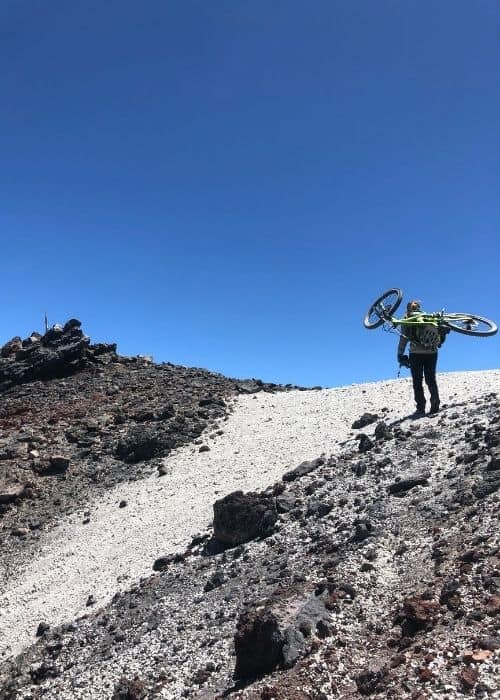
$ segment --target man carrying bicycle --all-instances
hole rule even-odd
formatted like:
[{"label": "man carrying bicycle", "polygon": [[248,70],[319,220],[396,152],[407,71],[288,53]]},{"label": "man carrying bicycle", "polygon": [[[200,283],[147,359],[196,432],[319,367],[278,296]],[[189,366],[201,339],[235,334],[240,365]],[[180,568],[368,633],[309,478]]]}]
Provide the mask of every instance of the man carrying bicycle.
[{"label": "man carrying bicycle", "polygon": [[[397,351],[397,357],[399,364],[409,368],[412,376],[414,396],[416,404],[416,411],[413,417],[423,417],[425,413],[426,401],[423,386],[424,379],[430,393],[430,414],[436,414],[439,410],[440,403],[439,394],[436,378],[436,370],[438,349],[444,341],[447,331],[439,330],[435,325],[427,324],[422,321],[422,326],[418,323],[405,328],[406,335],[400,335]],[[407,305],[406,318],[413,317],[420,317],[422,314],[420,302],[412,299]],[[404,354],[408,343],[410,344],[409,356]]]},{"label": "man carrying bicycle", "polygon": [[[385,330],[389,330],[401,334],[401,339],[398,345],[397,356],[400,364],[411,369],[416,407],[415,418],[425,415],[425,397],[423,387],[424,378],[430,392],[430,414],[436,414],[439,410],[439,393],[436,380],[437,353],[448,333],[452,330],[462,334],[483,337],[495,335],[498,330],[497,324],[489,319],[475,314],[465,313],[445,313],[443,308],[442,312],[426,313],[421,310],[420,302],[414,300],[408,303],[405,317],[401,319],[395,318],[393,315],[400,305],[403,294],[400,288],[391,288],[376,299],[371,305],[363,320],[364,328],[373,329],[383,326]],[[410,345],[409,356],[404,354],[408,341]]]}]

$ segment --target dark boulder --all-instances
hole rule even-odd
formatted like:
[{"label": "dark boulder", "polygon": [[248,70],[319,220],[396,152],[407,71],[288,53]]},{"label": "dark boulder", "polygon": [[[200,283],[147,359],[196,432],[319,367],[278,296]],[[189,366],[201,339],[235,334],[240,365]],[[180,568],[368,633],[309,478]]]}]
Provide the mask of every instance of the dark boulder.
[{"label": "dark boulder", "polygon": [[355,530],[353,537],[354,542],[362,542],[373,534],[373,529],[372,525],[370,521],[365,519],[360,519],[354,522]]},{"label": "dark boulder", "polygon": [[359,439],[358,450],[361,452],[366,452],[370,450],[374,447],[374,443],[373,442],[366,434],[363,433],[359,435]]},{"label": "dark boulder", "polygon": [[487,471],[495,471],[500,470],[500,447],[493,447],[490,453],[490,457],[489,461],[487,465]]},{"label": "dark boulder", "polygon": [[351,427],[354,429],[359,429],[373,423],[378,420],[378,415],[367,412],[365,412],[360,418],[353,422]]},{"label": "dark boulder", "polygon": [[117,344],[115,343],[97,343],[90,346],[89,350],[90,350],[93,358],[99,357],[105,355],[110,356],[110,359],[114,359],[115,354],[116,356]]},{"label": "dark boulder", "polygon": [[376,440],[389,440],[393,438],[393,433],[384,421],[380,421],[377,425],[374,432]]},{"label": "dark boulder", "polygon": [[360,695],[367,696],[383,690],[384,684],[387,674],[387,670],[383,668],[374,670],[369,669],[356,676],[355,680],[358,691]]},{"label": "dark boulder", "polygon": [[322,466],[326,461],[322,458],[317,458],[310,461],[305,461],[293,469],[287,472],[283,476],[283,481],[290,482],[295,480],[311,472],[320,466]]},{"label": "dark boulder", "polygon": [[13,503],[22,498],[24,494],[25,489],[25,485],[18,485],[20,486],[0,487],[0,504],[6,504]]},{"label": "dark boulder", "polygon": [[403,608],[396,620],[401,624],[401,631],[402,637],[412,637],[420,631],[425,629],[429,630],[435,625],[440,612],[440,605],[437,601],[426,598],[422,596],[416,596],[404,600]]},{"label": "dark boulder", "polygon": [[472,490],[477,499],[483,499],[500,489],[500,477],[496,471],[491,472],[486,472],[482,481],[473,486]]},{"label": "dark boulder", "polygon": [[70,460],[67,456],[56,454],[58,455],[50,455],[49,460],[50,470],[56,473],[63,473],[67,471],[70,465]]},{"label": "dark boulder", "polygon": [[43,336],[39,333],[37,332],[33,332],[30,336],[24,339],[23,338],[22,344],[23,348],[32,346],[38,344],[41,340]]},{"label": "dark boulder", "polygon": [[315,638],[323,638],[334,633],[330,620],[330,614],[326,606],[329,596],[328,588],[316,594],[296,587],[286,589],[280,589],[261,606],[246,610],[240,615],[234,640],[236,656],[236,663],[234,677],[238,679],[247,679],[269,673],[278,667],[291,669],[305,652],[308,644]]},{"label": "dark boulder", "polygon": [[428,485],[428,480],[430,477],[430,472],[427,469],[419,474],[408,476],[396,481],[387,488],[390,494],[402,494],[419,485]]},{"label": "dark boulder", "polygon": [[3,358],[7,358],[11,356],[16,355],[17,352],[22,349],[22,339],[18,336],[16,336],[13,338],[4,345],[2,347],[0,351],[0,356]]},{"label": "dark boulder", "polygon": [[233,546],[247,542],[258,537],[264,537],[271,534],[278,516],[274,497],[259,493],[236,491],[219,500],[214,503],[214,538],[218,541],[229,546]]},{"label": "dark boulder", "polygon": [[288,494],[277,495],[276,504],[278,513],[286,513],[291,511],[295,507],[297,503],[297,499],[293,496]]},{"label": "dark boulder", "polygon": [[268,609],[252,609],[242,613],[238,621],[236,633],[234,639],[236,658],[234,677],[240,679],[251,678],[271,672],[283,662],[283,648],[285,641],[278,620],[272,611]]},{"label": "dark boulder", "polygon": [[45,633],[49,631],[50,630],[50,626],[48,623],[44,622],[40,622],[36,631],[36,636],[39,637],[45,635]]},{"label": "dark boulder", "polygon": [[63,328],[63,332],[66,332],[75,328],[81,328],[82,322],[77,319],[74,318],[70,319],[64,324]]},{"label": "dark boulder", "polygon": [[116,450],[116,455],[125,462],[134,463],[152,458],[158,456],[164,456],[174,447],[175,443],[172,437],[167,433],[154,426],[132,427],[125,436],[119,440]]},{"label": "dark boulder", "polygon": [[309,502],[306,513],[306,517],[310,517],[321,518],[329,514],[333,507],[333,503],[328,502],[314,499]]},{"label": "dark boulder", "polygon": [[242,394],[249,394],[256,393],[263,390],[264,386],[264,382],[262,380],[254,379],[249,379],[245,380],[239,380],[235,382],[238,392]]},{"label": "dark boulder", "polygon": [[122,677],[116,686],[111,700],[141,700],[146,697],[147,693],[146,687],[143,681],[138,678],[130,679]]}]

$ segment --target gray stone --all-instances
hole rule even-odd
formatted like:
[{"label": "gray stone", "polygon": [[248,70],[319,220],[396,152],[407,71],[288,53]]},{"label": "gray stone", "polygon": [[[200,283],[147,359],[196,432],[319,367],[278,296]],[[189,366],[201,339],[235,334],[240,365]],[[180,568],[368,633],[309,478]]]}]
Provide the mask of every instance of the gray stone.
[{"label": "gray stone", "polygon": [[402,494],[420,485],[428,485],[428,480],[430,476],[430,472],[426,470],[423,472],[412,476],[408,476],[397,481],[390,485],[388,489],[390,494]]},{"label": "gray stone", "polygon": [[295,468],[287,472],[283,476],[283,481],[290,482],[295,480],[311,472],[321,466],[325,463],[323,458],[319,458],[312,460],[303,462]]},{"label": "gray stone", "polygon": [[68,470],[70,463],[70,459],[62,455],[53,455],[49,457],[50,469],[55,472],[62,473]]}]

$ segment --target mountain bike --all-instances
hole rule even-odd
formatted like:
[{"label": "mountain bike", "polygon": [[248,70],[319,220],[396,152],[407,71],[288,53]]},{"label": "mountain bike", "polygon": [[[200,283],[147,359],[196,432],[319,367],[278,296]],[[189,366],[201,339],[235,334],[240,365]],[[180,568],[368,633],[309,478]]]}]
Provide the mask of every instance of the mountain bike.
[{"label": "mountain bike", "polygon": [[383,326],[385,330],[395,331],[405,336],[405,330],[409,333],[419,324],[425,323],[447,330],[452,330],[467,335],[487,337],[496,334],[498,329],[497,324],[486,318],[471,313],[450,313],[443,311],[429,313],[423,312],[413,313],[409,318],[397,318],[393,315],[400,305],[403,297],[402,290],[393,287],[377,298],[371,305],[363,320],[364,328],[373,329]]}]

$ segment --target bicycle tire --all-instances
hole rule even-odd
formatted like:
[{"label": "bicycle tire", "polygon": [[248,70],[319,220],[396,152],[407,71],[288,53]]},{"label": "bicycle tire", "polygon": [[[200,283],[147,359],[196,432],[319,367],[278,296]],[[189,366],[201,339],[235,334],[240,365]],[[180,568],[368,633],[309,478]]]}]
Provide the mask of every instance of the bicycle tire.
[{"label": "bicycle tire", "polygon": [[401,290],[397,288],[391,288],[379,297],[371,304],[364,318],[363,323],[364,327],[368,329],[374,329],[380,326],[392,316],[399,306],[401,302],[403,294]]},{"label": "bicycle tire", "polygon": [[497,333],[498,329],[497,324],[486,318],[474,314],[462,313],[458,313],[456,314],[448,314],[449,317],[459,316],[464,318],[460,319],[449,320],[449,318],[443,320],[443,324],[452,330],[462,334],[480,337],[484,337],[491,336]]}]

